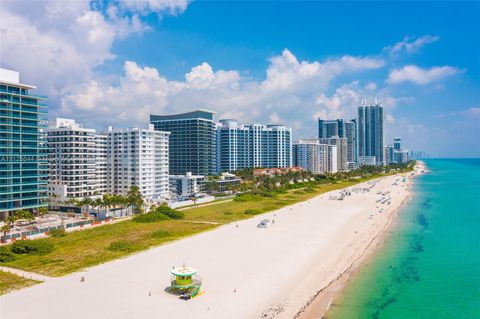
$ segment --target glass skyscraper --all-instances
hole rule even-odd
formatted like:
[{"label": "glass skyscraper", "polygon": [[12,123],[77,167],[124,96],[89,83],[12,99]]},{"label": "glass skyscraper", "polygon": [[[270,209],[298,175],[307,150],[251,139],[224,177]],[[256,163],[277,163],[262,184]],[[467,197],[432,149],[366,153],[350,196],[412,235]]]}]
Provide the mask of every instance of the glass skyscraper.
[{"label": "glass skyscraper", "polygon": [[375,157],[375,161],[376,165],[383,165],[385,162],[385,155],[384,148],[385,150],[384,129],[384,117],[382,105],[378,104],[372,105],[362,105],[358,107],[358,116],[357,120],[358,130],[358,156],[363,158],[368,157]]},{"label": "glass skyscraper", "polygon": [[171,115],[150,115],[150,121],[154,126],[155,130],[170,132],[169,147],[169,171],[170,175],[183,175],[189,172],[195,175],[203,175],[208,176],[216,174],[216,139],[215,124],[213,121],[213,116],[216,112],[200,109],[195,111],[187,113]]},{"label": "glass skyscraper", "polygon": [[0,69],[0,216],[4,218],[19,210],[29,210],[35,212],[41,207],[47,207],[47,176],[46,172],[47,166],[45,148],[44,132],[46,109],[47,105],[43,102],[47,97],[29,94],[31,89],[35,89],[35,86],[20,83],[19,73],[4,69]]}]

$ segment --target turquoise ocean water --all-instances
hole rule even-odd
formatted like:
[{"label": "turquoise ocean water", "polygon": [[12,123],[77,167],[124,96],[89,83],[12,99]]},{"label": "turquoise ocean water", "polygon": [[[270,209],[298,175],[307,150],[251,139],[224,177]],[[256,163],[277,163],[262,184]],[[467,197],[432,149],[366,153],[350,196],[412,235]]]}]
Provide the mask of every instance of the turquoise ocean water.
[{"label": "turquoise ocean water", "polygon": [[327,319],[375,318],[426,319],[469,319],[480,318],[480,159],[431,159],[425,161],[430,173],[417,177],[414,188],[415,197],[402,211],[399,225],[389,237],[386,244],[376,256],[356,274],[342,296],[335,303],[327,315]]}]

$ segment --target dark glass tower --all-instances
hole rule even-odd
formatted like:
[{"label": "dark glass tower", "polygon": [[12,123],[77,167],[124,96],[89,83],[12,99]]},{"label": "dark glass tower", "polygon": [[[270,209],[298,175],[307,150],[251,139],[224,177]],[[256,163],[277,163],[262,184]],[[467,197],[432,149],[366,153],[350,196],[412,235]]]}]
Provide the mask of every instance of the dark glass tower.
[{"label": "dark glass tower", "polygon": [[376,165],[382,165],[385,163],[384,140],[384,120],[383,107],[379,104],[374,105],[362,105],[358,107],[358,156],[361,157],[370,156],[375,157]]},{"label": "dark glass tower", "polygon": [[200,109],[195,111],[187,113],[172,115],[150,115],[150,121],[154,126],[155,130],[170,132],[169,147],[169,175],[182,175],[190,172],[195,175],[203,175],[207,176],[216,174],[216,139],[215,124],[213,121],[213,116],[216,112]]},{"label": "dark glass tower", "polygon": [[332,120],[325,120],[319,119],[318,124],[319,138],[327,138],[338,137],[347,139],[347,146],[348,150],[346,162],[353,162],[357,161],[357,139],[356,120],[346,121],[342,119]]}]

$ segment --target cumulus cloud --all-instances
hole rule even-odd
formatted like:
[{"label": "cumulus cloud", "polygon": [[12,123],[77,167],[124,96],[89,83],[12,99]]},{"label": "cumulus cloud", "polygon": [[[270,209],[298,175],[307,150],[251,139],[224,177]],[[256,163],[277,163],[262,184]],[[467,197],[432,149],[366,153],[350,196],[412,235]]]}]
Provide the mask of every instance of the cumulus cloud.
[{"label": "cumulus cloud", "polygon": [[387,88],[378,89],[370,81],[363,86],[358,80],[342,85],[329,95],[323,93],[318,96],[316,100],[318,111],[312,114],[314,119],[319,118],[327,119],[338,118],[343,118],[347,119],[356,117],[357,108],[361,100],[367,99],[366,103],[373,103],[377,99],[385,108],[386,118],[388,122],[394,122],[394,118],[391,112],[393,108],[400,104],[411,103],[414,99],[411,97],[397,97],[393,96],[391,90]]},{"label": "cumulus cloud", "polygon": [[164,114],[182,112],[202,107],[216,110],[220,118],[236,118],[243,122],[267,122],[282,123],[300,128],[298,133],[302,134],[312,128],[301,124],[307,120],[313,123],[311,115],[325,110],[325,115],[336,116],[345,110],[354,110],[345,106],[347,102],[345,97],[349,97],[347,105],[357,105],[365,92],[371,97],[377,87],[369,83],[362,87],[357,83],[343,87],[336,92],[342,97],[327,97],[323,92],[329,90],[333,79],[343,74],[380,68],[384,62],[375,58],[347,56],[323,61],[302,61],[286,48],[282,53],[269,59],[265,79],[258,80],[243,76],[236,70],[215,70],[206,62],[192,68],[181,81],[172,81],[161,75],[157,69],[139,65],[132,61],[127,61],[124,66],[124,74],[117,85],[112,85],[110,81],[90,81],[81,87],[74,93],[66,95],[62,102],[63,112],[75,112],[85,118],[92,118],[93,113],[108,115],[110,123],[118,126],[133,125],[144,125],[148,120],[148,114]]},{"label": "cumulus cloud", "polygon": [[399,84],[405,82],[411,82],[415,84],[424,85],[434,82],[439,81],[445,78],[463,72],[459,69],[451,66],[445,66],[428,68],[424,69],[414,65],[407,65],[401,68],[392,70],[389,74],[386,82],[390,84]]},{"label": "cumulus cloud", "polygon": [[439,40],[439,36],[425,35],[417,38],[413,37],[405,36],[403,40],[394,44],[395,45],[384,48],[384,50],[392,55],[396,55],[404,52],[410,54],[418,51],[427,44],[435,42]]},{"label": "cumulus cloud", "polygon": [[[56,104],[63,95],[76,90],[77,85],[85,83],[94,83],[95,69],[115,57],[111,49],[114,42],[131,34],[145,31],[148,27],[141,22],[139,16],[149,11],[168,14],[176,14],[184,11],[188,4],[188,1],[168,1],[122,2],[102,3],[104,2],[76,1],[0,1],[0,26],[2,67],[18,70],[24,82],[37,84],[41,92],[49,96],[51,104]],[[83,108],[93,108],[85,93]]]}]

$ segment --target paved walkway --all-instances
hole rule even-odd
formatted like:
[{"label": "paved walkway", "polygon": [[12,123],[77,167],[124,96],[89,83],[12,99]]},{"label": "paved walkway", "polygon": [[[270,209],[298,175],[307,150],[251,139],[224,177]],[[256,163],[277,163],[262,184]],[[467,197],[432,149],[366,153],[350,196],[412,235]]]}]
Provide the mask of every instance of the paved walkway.
[{"label": "paved walkway", "polygon": [[31,272],[29,272],[13,268],[8,267],[0,266],[0,271],[2,271],[14,274],[18,276],[23,277],[29,279],[41,281],[49,281],[55,278],[51,277]]}]

